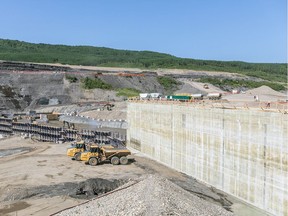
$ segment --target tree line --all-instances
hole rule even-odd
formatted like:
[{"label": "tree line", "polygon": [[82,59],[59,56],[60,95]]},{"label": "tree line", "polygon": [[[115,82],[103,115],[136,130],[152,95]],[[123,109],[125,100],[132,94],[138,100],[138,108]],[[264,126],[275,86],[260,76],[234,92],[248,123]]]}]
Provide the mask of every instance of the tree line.
[{"label": "tree line", "polygon": [[147,69],[170,68],[212,71],[221,71],[238,73],[255,77],[261,78],[266,80],[286,83],[287,79],[287,64],[271,63],[251,63],[236,61],[225,61],[203,60],[180,58],[167,54],[148,51],[138,51],[120,50],[102,47],[82,46],[51,45],[47,44],[36,44],[13,40],[8,40],[0,39],[0,60],[21,61],[37,62],[46,63],[56,63],[76,65],[118,67],[125,67]]}]

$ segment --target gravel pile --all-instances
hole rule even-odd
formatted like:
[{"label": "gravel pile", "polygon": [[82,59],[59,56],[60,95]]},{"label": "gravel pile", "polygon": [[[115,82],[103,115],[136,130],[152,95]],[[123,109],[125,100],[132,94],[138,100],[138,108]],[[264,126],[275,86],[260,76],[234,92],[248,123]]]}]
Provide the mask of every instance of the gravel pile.
[{"label": "gravel pile", "polygon": [[246,94],[259,95],[270,95],[283,97],[286,95],[284,94],[274,90],[271,88],[267,86],[263,85],[263,86],[256,88],[250,90],[246,92]]},{"label": "gravel pile", "polygon": [[143,180],[129,187],[91,201],[89,202],[61,212],[57,216],[92,215],[134,215],[145,215],[149,216],[158,215],[201,215],[205,216],[210,215],[233,215],[233,214],[220,207],[203,200],[188,192],[166,179],[154,175],[150,175]]}]

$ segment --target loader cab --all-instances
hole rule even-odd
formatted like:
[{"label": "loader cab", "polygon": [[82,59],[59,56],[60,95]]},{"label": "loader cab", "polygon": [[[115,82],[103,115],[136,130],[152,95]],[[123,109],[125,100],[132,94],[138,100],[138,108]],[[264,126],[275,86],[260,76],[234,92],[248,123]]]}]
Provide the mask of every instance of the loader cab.
[{"label": "loader cab", "polygon": [[75,147],[77,149],[83,149],[81,148],[85,149],[85,144],[76,144]]},{"label": "loader cab", "polygon": [[80,152],[84,152],[86,150],[86,146],[84,142],[82,143],[78,143],[71,145],[71,147],[67,149],[67,156],[74,157],[76,153]]},{"label": "loader cab", "polygon": [[86,151],[82,153],[81,154],[80,156],[82,161],[88,162],[90,159],[91,158],[97,158],[104,152],[97,146],[91,146],[89,151]]}]

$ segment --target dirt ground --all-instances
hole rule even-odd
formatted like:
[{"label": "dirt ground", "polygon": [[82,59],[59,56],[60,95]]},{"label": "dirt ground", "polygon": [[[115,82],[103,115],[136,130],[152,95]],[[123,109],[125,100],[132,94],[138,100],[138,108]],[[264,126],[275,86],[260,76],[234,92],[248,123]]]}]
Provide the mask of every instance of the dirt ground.
[{"label": "dirt ground", "polygon": [[[203,199],[223,207],[228,210],[232,211],[237,215],[265,215],[263,212],[213,188],[207,186],[184,174],[178,172],[143,156],[142,154],[133,152],[129,165],[123,166],[117,166],[107,163],[94,167],[86,165],[82,162],[74,161],[66,155],[66,151],[70,144],[62,144],[44,143],[14,136],[0,140],[0,173],[0,215],[50,215],[61,210],[81,203],[99,193],[105,193],[116,188],[132,179],[142,178],[146,175],[157,174],[175,183],[179,186]],[[88,191],[88,195],[76,195],[79,189],[84,189]],[[11,154],[11,150],[16,149],[15,154]],[[5,157],[5,151],[10,153]],[[19,152],[19,148],[24,150]],[[97,193],[94,191],[97,187]]]}]

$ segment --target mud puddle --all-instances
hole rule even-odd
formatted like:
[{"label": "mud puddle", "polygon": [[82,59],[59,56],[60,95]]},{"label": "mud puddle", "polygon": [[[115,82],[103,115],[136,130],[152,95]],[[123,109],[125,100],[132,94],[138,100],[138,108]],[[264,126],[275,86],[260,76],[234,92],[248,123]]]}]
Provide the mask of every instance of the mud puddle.
[{"label": "mud puddle", "polygon": [[82,199],[90,199],[99,195],[104,194],[111,191],[128,182],[128,180],[122,179],[114,179],[110,180],[99,178],[89,179],[88,180],[76,183],[72,182],[67,182],[59,184],[29,188],[18,188],[9,191],[9,195],[4,198],[4,201],[21,200],[32,198],[45,198],[57,196],[69,196],[73,198]]},{"label": "mud puddle", "polygon": [[15,154],[18,154],[22,152],[29,152],[33,149],[29,147],[18,147],[20,148],[6,149],[0,150],[0,158],[3,157]]}]

